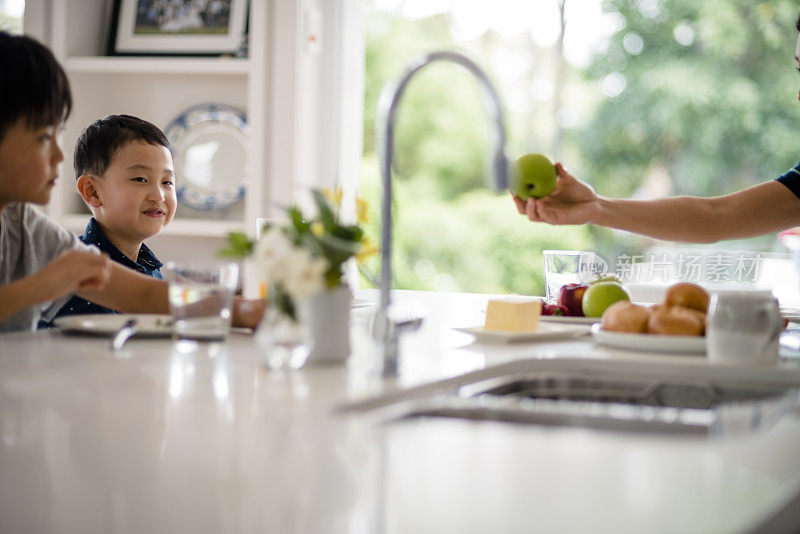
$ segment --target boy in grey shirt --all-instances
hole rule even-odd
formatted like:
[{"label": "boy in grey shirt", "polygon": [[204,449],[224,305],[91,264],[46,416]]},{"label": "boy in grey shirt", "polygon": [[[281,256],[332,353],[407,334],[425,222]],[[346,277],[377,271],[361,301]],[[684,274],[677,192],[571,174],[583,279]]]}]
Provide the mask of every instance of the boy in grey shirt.
[{"label": "boy in grey shirt", "polygon": [[[93,252],[100,266],[104,261],[96,248],[85,245],[73,235],[38,210],[25,203],[11,203],[4,208],[0,217],[0,284],[6,285],[31,273],[44,273],[49,279],[47,267],[52,271],[64,269],[66,261],[55,261],[64,253],[72,250],[84,253]],[[0,323],[0,332],[29,329],[37,324],[40,316],[49,321],[61,307],[71,297],[70,293],[56,297],[51,293],[52,301],[24,308]]]}]

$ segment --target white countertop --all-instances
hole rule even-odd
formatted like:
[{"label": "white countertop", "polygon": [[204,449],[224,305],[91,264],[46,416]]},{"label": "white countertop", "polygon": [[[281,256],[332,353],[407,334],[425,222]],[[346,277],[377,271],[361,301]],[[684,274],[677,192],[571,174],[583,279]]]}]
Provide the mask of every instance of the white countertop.
[{"label": "white countertop", "polygon": [[[776,427],[754,434],[728,438],[686,437],[426,418],[379,424],[369,417],[335,412],[340,402],[455,375],[523,357],[556,358],[567,356],[668,361],[678,358],[689,365],[707,365],[702,357],[651,355],[602,349],[586,339],[562,343],[483,345],[446,327],[480,324],[486,296],[397,291],[397,301],[418,301],[429,313],[424,329],[402,341],[401,377],[394,383],[385,383],[373,375],[370,345],[360,333],[366,311],[355,311],[354,353],[348,366],[308,367],[296,372],[267,371],[251,335],[233,334],[226,343],[197,345],[161,340],[134,339],[117,356],[107,351],[101,338],[63,336],[59,331],[0,335],[0,532],[119,533],[159,532],[224,533],[261,532],[390,533],[459,532],[746,532],[800,492],[800,415],[785,416]],[[374,299],[374,291],[357,295]]]}]

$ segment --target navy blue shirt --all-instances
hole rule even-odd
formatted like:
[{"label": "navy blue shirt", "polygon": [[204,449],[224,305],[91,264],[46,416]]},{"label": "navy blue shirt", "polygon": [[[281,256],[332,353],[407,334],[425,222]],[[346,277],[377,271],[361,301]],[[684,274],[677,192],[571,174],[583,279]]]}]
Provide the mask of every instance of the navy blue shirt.
[{"label": "navy blue shirt", "polygon": [[797,165],[776,179],[778,181],[791,190],[794,194],[800,198],[800,162]]},{"label": "navy blue shirt", "polygon": [[[84,233],[80,238],[84,243],[97,246],[100,250],[108,254],[111,259],[131,269],[154,278],[163,279],[160,269],[163,265],[146,245],[142,244],[139,251],[137,262],[134,262],[122,253],[104,234],[94,218],[91,218]],[[99,305],[74,295],[59,311],[55,317],[82,314],[115,314],[119,312]]]}]

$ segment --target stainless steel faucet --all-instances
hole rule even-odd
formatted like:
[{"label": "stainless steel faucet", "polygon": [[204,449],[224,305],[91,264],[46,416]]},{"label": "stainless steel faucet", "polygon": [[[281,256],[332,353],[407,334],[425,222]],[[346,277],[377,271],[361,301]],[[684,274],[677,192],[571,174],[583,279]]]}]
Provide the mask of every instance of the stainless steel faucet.
[{"label": "stainless steel faucet", "polygon": [[376,146],[378,150],[383,189],[382,213],[380,298],[372,332],[380,346],[384,376],[393,376],[397,374],[399,336],[403,331],[418,328],[421,322],[418,318],[397,321],[389,318],[390,292],[392,281],[391,259],[392,243],[391,211],[392,201],[392,188],[391,173],[396,112],[401,96],[412,77],[425,66],[436,61],[448,61],[463,66],[478,79],[481,89],[481,101],[484,111],[495,128],[489,155],[496,189],[501,192],[509,187],[509,166],[505,151],[505,128],[500,100],[496,91],[485,72],[472,60],[461,53],[446,51],[439,51],[427,54],[411,63],[396,83],[387,84],[381,92],[378,104],[376,123]]}]

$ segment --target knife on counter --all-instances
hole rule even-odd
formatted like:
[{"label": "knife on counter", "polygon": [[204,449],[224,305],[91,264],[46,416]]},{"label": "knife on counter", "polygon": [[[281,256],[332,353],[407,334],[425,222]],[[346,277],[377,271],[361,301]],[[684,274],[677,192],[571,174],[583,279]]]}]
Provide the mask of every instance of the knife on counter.
[{"label": "knife on counter", "polygon": [[135,318],[131,318],[124,323],[110,339],[108,345],[109,349],[116,351],[121,349],[130,338],[138,332],[138,320]]}]

